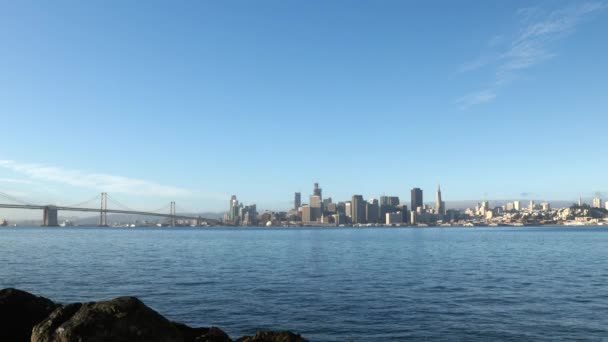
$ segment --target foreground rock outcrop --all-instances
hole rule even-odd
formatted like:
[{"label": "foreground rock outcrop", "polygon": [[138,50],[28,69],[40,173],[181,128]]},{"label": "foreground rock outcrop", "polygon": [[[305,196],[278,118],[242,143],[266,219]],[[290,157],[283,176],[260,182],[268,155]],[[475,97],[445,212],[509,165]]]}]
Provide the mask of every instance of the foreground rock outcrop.
[{"label": "foreground rock outcrop", "polygon": [[259,332],[254,336],[245,336],[240,338],[235,341],[237,342],[305,342],[307,341],[298,334],[287,331],[281,332]]},{"label": "foreground rock outcrop", "polygon": [[45,298],[36,296],[24,291],[10,288],[0,290],[0,341],[30,341],[31,331],[34,326],[45,318],[54,310],[59,306]]},{"label": "foreground rock outcrop", "polygon": [[[203,328],[193,328],[181,323],[171,322],[135,297],[121,297],[107,301],[58,305],[45,298],[35,296],[26,292],[14,289],[0,290],[0,341],[63,342],[79,342],[83,341],[94,342],[155,342],[232,342],[231,338],[223,331],[217,327]],[[259,332],[254,336],[247,336],[237,339],[238,342],[308,342],[299,335],[287,331],[285,332]]]}]

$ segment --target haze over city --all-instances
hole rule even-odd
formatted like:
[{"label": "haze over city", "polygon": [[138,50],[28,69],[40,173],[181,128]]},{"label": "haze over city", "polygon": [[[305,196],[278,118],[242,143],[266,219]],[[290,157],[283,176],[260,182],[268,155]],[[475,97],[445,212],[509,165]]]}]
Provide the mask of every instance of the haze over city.
[{"label": "haze over city", "polygon": [[589,199],[608,192],[605,181],[606,159],[601,157],[606,128],[608,48],[604,41],[608,28],[608,6],[605,1],[478,2],[473,6],[442,2],[339,2],[272,2],[221,2],[140,4],[126,3],[56,2],[52,3],[6,2],[0,4],[2,53],[0,64],[3,140],[12,142],[0,146],[0,190],[40,204],[84,200],[104,190],[137,208],[156,208],[173,200],[192,210],[223,212],[231,195],[264,209],[284,210],[293,206],[293,192],[308,193],[311,182],[320,182],[335,199],[347,199],[357,193],[369,198],[386,194],[408,198],[410,189],[417,186],[430,192],[441,182],[446,201],[531,199],[575,201],[580,195]]}]

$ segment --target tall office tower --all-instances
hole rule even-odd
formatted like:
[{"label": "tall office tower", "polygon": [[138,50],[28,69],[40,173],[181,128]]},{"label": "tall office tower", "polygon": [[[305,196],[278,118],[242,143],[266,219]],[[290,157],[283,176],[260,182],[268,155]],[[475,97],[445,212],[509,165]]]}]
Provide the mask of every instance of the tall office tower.
[{"label": "tall office tower", "polygon": [[322,214],[322,201],[320,196],[316,195],[311,195],[309,199],[310,199],[309,203],[310,209],[311,221],[317,221],[321,218]]},{"label": "tall office tower", "polygon": [[541,207],[543,211],[550,211],[550,204],[547,202],[543,202],[542,204],[541,202]]},{"label": "tall office tower", "polygon": [[346,203],[344,202],[338,202],[336,206],[336,210],[337,214],[340,214],[346,216]]},{"label": "tall office tower", "polygon": [[329,202],[330,203],[324,204],[323,210],[324,212],[325,213],[332,215],[330,214],[336,214],[337,212],[337,205],[338,204]]},{"label": "tall office tower", "polygon": [[346,201],[345,204],[345,213],[346,217],[352,218],[352,202],[350,201]]},{"label": "tall office tower", "polygon": [[437,214],[441,216],[445,214],[445,204],[442,200],[441,191],[439,184],[436,196],[436,208]]},{"label": "tall office tower", "polygon": [[240,208],[240,212],[239,216],[243,219],[241,219],[241,224],[244,225],[255,225],[257,222],[257,208],[255,204],[251,205],[250,205]]},{"label": "tall office tower", "polygon": [[314,183],[313,195],[318,196],[322,198],[322,189],[320,188],[318,183]]},{"label": "tall office tower", "polygon": [[301,205],[301,193],[299,192],[295,192],[294,199],[294,208],[297,212],[298,209]]},{"label": "tall office tower", "polygon": [[535,203],[532,199],[529,203],[528,209],[531,211],[535,209]]},{"label": "tall office tower", "polygon": [[388,213],[393,212],[397,210],[396,208],[399,204],[399,197],[395,196],[380,196],[379,207],[380,207],[379,212],[379,217],[382,222],[384,222],[386,218],[386,213]]},{"label": "tall office tower", "polygon": [[518,211],[522,210],[521,209],[520,201],[514,201],[513,204],[514,210]]},{"label": "tall office tower", "polygon": [[301,211],[302,217],[301,219],[303,223],[310,223],[314,220],[311,219],[311,209],[309,205],[305,204],[301,206]]},{"label": "tall office tower", "polygon": [[601,198],[594,198],[592,203],[592,207],[595,208],[601,208],[602,206],[602,202]]},{"label": "tall office tower", "polygon": [[380,203],[378,204],[391,207],[395,207],[399,205],[400,204],[398,196],[380,196]]},{"label": "tall office tower", "polygon": [[239,214],[239,203],[237,199],[236,195],[232,195],[230,200],[229,207],[228,217],[230,221],[235,221]]},{"label": "tall office tower", "polygon": [[579,207],[583,206],[582,205],[582,199],[581,195],[579,195],[578,204]]},{"label": "tall office tower", "polygon": [[418,207],[422,207],[423,205],[423,191],[419,188],[413,188],[411,191],[411,210],[413,211],[417,210]]},{"label": "tall office tower", "polygon": [[369,223],[378,223],[379,217],[379,204],[378,200],[374,199],[370,199],[366,204],[366,222]]},{"label": "tall office tower", "polygon": [[352,198],[352,215],[351,219],[353,224],[360,224],[365,223],[365,203],[363,199],[362,195],[353,195]]}]

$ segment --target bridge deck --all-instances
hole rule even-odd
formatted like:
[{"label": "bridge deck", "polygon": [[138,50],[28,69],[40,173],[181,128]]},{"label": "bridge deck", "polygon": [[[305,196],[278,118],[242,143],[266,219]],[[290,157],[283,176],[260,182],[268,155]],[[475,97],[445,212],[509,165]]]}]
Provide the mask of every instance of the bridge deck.
[{"label": "bridge deck", "polygon": [[103,210],[99,208],[87,208],[71,207],[47,205],[30,205],[8,204],[0,204],[0,208],[13,209],[24,209],[43,210],[48,208],[53,209],[60,211],[92,212],[100,213],[100,212],[120,214],[139,215],[146,216],[167,217],[165,218],[185,219],[196,220],[217,221],[196,216],[182,215],[175,215],[160,213],[140,211],[121,210],[113,209],[109,209]]}]

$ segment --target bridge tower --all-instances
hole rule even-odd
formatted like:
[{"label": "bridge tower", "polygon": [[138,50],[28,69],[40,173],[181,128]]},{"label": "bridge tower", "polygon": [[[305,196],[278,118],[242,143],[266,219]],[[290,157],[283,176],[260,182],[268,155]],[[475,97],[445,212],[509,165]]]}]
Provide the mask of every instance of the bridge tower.
[{"label": "bridge tower", "polygon": [[107,193],[102,191],[101,196],[101,202],[100,217],[99,226],[105,227],[108,226],[107,221]]},{"label": "bridge tower", "polygon": [[170,204],[170,208],[171,224],[172,227],[175,227],[176,223],[176,219],[175,218],[176,214],[175,203],[173,200]]},{"label": "bridge tower", "polygon": [[43,212],[43,226],[50,227],[55,227],[59,226],[58,221],[58,211],[56,207],[51,205],[44,207]]}]

